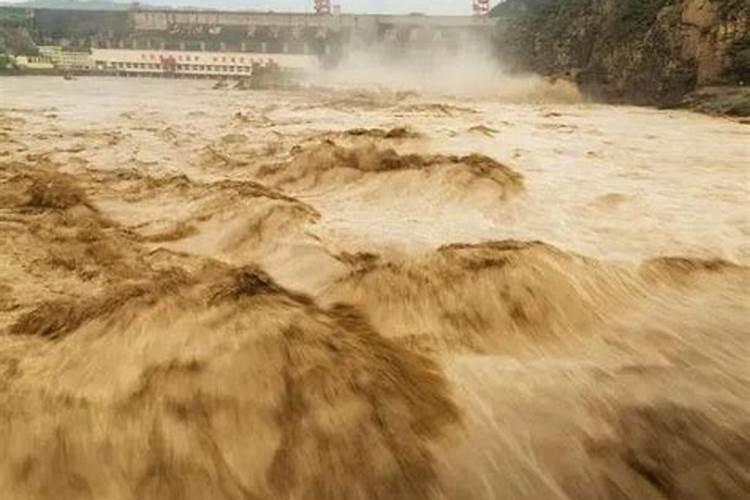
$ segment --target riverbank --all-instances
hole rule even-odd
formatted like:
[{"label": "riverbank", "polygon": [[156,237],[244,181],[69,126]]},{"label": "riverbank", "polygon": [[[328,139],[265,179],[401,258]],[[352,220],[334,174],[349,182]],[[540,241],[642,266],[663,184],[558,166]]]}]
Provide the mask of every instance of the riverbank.
[{"label": "riverbank", "polygon": [[690,93],[682,100],[681,107],[704,113],[715,115],[726,116],[740,119],[745,123],[750,123],[747,119],[750,115],[750,87],[741,86],[724,86],[722,87],[706,87]]}]

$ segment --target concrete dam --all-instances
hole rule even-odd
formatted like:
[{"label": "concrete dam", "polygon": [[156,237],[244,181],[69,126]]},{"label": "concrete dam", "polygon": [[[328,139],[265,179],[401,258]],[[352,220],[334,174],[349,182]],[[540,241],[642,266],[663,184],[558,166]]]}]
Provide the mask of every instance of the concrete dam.
[{"label": "concrete dam", "polygon": [[70,50],[99,49],[117,49],[262,53],[269,54],[305,54],[335,57],[347,49],[377,45],[394,52],[405,50],[450,51],[485,42],[491,37],[496,20],[483,16],[384,15],[289,13],[156,9],[133,9],[121,12],[44,9],[14,9],[16,18],[21,17],[37,45],[58,45]]}]

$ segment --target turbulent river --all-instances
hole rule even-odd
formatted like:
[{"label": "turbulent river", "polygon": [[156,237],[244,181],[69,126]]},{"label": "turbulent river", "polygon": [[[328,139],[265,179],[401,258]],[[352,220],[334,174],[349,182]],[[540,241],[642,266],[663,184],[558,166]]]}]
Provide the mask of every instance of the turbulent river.
[{"label": "turbulent river", "polygon": [[0,449],[0,497],[12,499],[603,499],[745,499],[750,489],[750,129],[749,125],[683,111],[591,104],[552,84],[505,82],[504,90],[476,97],[337,85],[259,92],[214,88],[208,81],[96,78],[5,77],[0,79]]}]

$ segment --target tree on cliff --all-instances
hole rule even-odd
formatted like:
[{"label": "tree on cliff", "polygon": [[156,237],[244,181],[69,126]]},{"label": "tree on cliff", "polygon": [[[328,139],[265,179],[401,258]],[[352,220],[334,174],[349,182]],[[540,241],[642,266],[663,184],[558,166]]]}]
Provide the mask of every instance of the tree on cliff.
[{"label": "tree on cliff", "polygon": [[750,35],[735,43],[729,50],[729,55],[732,61],[726,71],[727,77],[739,83],[750,85]]},{"label": "tree on cliff", "polygon": [[490,12],[490,16],[495,17],[514,17],[544,15],[551,12],[565,2],[571,3],[577,0],[507,0],[495,6]]}]

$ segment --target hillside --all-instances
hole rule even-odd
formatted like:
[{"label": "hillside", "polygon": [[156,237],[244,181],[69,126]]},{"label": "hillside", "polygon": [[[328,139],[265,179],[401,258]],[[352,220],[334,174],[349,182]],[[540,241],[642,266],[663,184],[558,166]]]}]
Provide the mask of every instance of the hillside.
[{"label": "hillside", "polygon": [[689,93],[701,87],[719,85],[741,85],[750,80],[750,0],[509,0],[494,8],[492,15],[504,18],[499,24],[498,47],[505,62],[514,69],[535,71],[547,75],[564,75],[574,78],[588,93],[607,100],[666,105],[678,103]]}]

